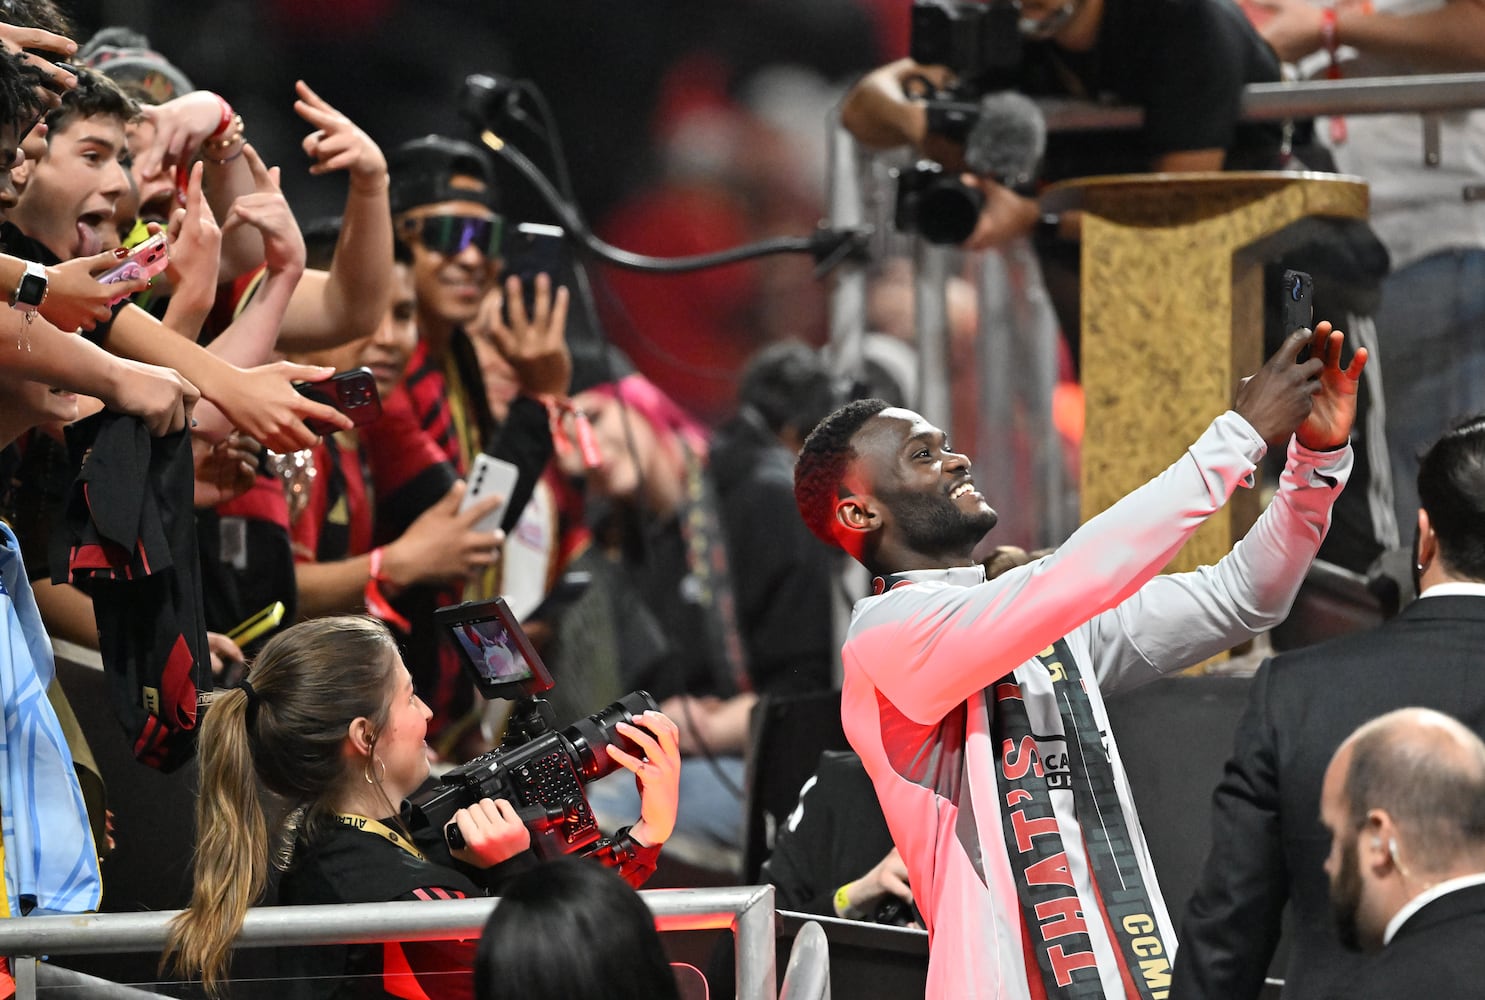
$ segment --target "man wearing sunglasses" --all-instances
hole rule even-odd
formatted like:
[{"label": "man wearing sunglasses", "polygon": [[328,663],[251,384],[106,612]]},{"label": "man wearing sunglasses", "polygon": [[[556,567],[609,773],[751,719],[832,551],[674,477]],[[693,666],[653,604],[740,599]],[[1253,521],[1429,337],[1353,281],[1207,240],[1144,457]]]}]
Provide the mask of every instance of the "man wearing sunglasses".
[{"label": "man wearing sunglasses", "polygon": [[[419,421],[461,477],[467,474],[476,455],[484,452],[516,464],[521,472],[502,526],[509,534],[552,455],[552,446],[545,398],[566,394],[572,365],[564,339],[568,291],[553,288],[550,279],[539,280],[532,310],[526,311],[518,278],[499,283],[502,220],[493,171],[482,150],[466,142],[432,135],[404,143],[388,156],[395,234],[411,248],[419,342],[409,362],[402,386]],[[484,579],[470,579],[465,589],[410,595],[404,612],[413,623],[409,662],[439,663],[437,676],[414,676],[435,711],[434,728],[453,724],[474,700],[455,660],[429,627],[432,606],[499,594],[499,577],[488,573]],[[447,751],[457,739],[456,732],[433,741]],[[401,532],[407,524],[386,524],[378,528]]]}]

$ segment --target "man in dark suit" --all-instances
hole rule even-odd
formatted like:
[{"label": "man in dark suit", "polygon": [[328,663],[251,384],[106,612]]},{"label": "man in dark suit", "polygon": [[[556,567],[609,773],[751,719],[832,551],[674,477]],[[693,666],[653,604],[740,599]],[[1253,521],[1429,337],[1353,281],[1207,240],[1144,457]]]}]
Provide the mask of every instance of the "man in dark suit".
[{"label": "man in dark suit", "polygon": [[1362,722],[1407,704],[1431,707],[1452,715],[1478,733],[1485,733],[1485,417],[1476,417],[1448,433],[1429,450],[1420,467],[1417,549],[1418,599],[1381,627],[1278,656],[1264,663],[1253,680],[1248,708],[1237,730],[1235,752],[1214,795],[1213,844],[1201,880],[1184,914],[1170,997],[1174,1000],[1244,1000],[1258,996],[1277,943],[1285,901],[1291,902],[1291,944],[1284,998],[1327,997],[1361,960],[1342,948],[1333,928],[1322,865],[1331,839],[1319,822],[1321,777],[1343,739]]},{"label": "man in dark suit", "polygon": [[1485,878],[1485,742],[1453,718],[1430,709],[1408,708],[1392,712],[1362,726],[1338,750],[1323,778],[1321,812],[1333,842],[1325,864],[1339,935],[1346,944],[1375,953],[1333,997],[1349,1000],[1381,1000],[1413,995],[1438,1000],[1479,996],[1485,973]]}]

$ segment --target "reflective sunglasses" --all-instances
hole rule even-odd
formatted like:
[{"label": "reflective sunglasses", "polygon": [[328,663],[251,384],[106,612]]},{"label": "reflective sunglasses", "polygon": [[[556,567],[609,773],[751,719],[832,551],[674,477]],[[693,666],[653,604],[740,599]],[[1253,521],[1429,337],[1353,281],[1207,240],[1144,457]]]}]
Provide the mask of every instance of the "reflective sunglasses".
[{"label": "reflective sunglasses", "polygon": [[404,227],[405,237],[415,239],[429,250],[449,256],[456,255],[472,245],[489,259],[498,258],[501,249],[504,221],[499,215],[492,218],[461,215],[431,215],[422,218],[405,220]]}]

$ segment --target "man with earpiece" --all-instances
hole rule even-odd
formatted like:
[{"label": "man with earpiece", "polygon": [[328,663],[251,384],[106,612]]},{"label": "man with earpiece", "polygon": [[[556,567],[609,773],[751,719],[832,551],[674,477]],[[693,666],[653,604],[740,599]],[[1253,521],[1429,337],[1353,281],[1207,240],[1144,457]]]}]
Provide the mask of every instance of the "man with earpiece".
[{"label": "man with earpiece", "polygon": [[1360,1000],[1415,996],[1438,1000],[1478,996],[1485,977],[1485,952],[1478,946],[1485,937],[1485,742],[1454,718],[1429,709],[1410,708],[1394,711],[1363,725],[1342,744],[1324,774],[1320,820],[1332,836],[1325,866],[1338,933],[1347,946],[1377,953],[1331,995]]},{"label": "man with earpiece", "polygon": [[[1485,734],[1485,434],[1485,414],[1464,421],[1433,444],[1422,458],[1417,484],[1421,507],[1416,516],[1415,573],[1420,597],[1380,627],[1280,655],[1263,663],[1252,682],[1247,710],[1238,727],[1234,754],[1214,795],[1212,845],[1203,873],[1182,920],[1170,1000],[1251,1000],[1259,995],[1277,944],[1286,901],[1290,906],[1288,963],[1284,970],[1284,999],[1361,995],[1343,988],[1363,962],[1336,933],[1323,866],[1332,838],[1321,825],[1322,775],[1336,750],[1357,725],[1403,706],[1421,706],[1447,713],[1478,734]],[[1390,863],[1416,892],[1442,877],[1434,868],[1446,860],[1426,851],[1404,830],[1382,834],[1376,850],[1365,837],[1360,845],[1382,865],[1391,839],[1398,841]],[[1406,805],[1415,824],[1426,818],[1424,789],[1453,758],[1419,759],[1406,783],[1419,791]],[[1480,808],[1479,794],[1438,800],[1439,821]],[[1430,998],[1450,995],[1416,988],[1410,995]],[[1485,952],[1476,945],[1468,960],[1480,961]]]}]

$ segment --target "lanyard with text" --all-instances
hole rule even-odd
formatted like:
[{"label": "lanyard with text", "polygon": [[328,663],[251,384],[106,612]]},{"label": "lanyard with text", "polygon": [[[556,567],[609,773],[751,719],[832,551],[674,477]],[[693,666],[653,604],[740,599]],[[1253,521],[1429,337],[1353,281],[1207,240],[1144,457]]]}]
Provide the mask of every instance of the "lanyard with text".
[{"label": "lanyard with text", "polygon": [[421,861],[427,861],[426,856],[420,851],[403,835],[389,828],[380,821],[356,814],[333,813],[336,820],[341,825],[371,833],[389,841]]}]

